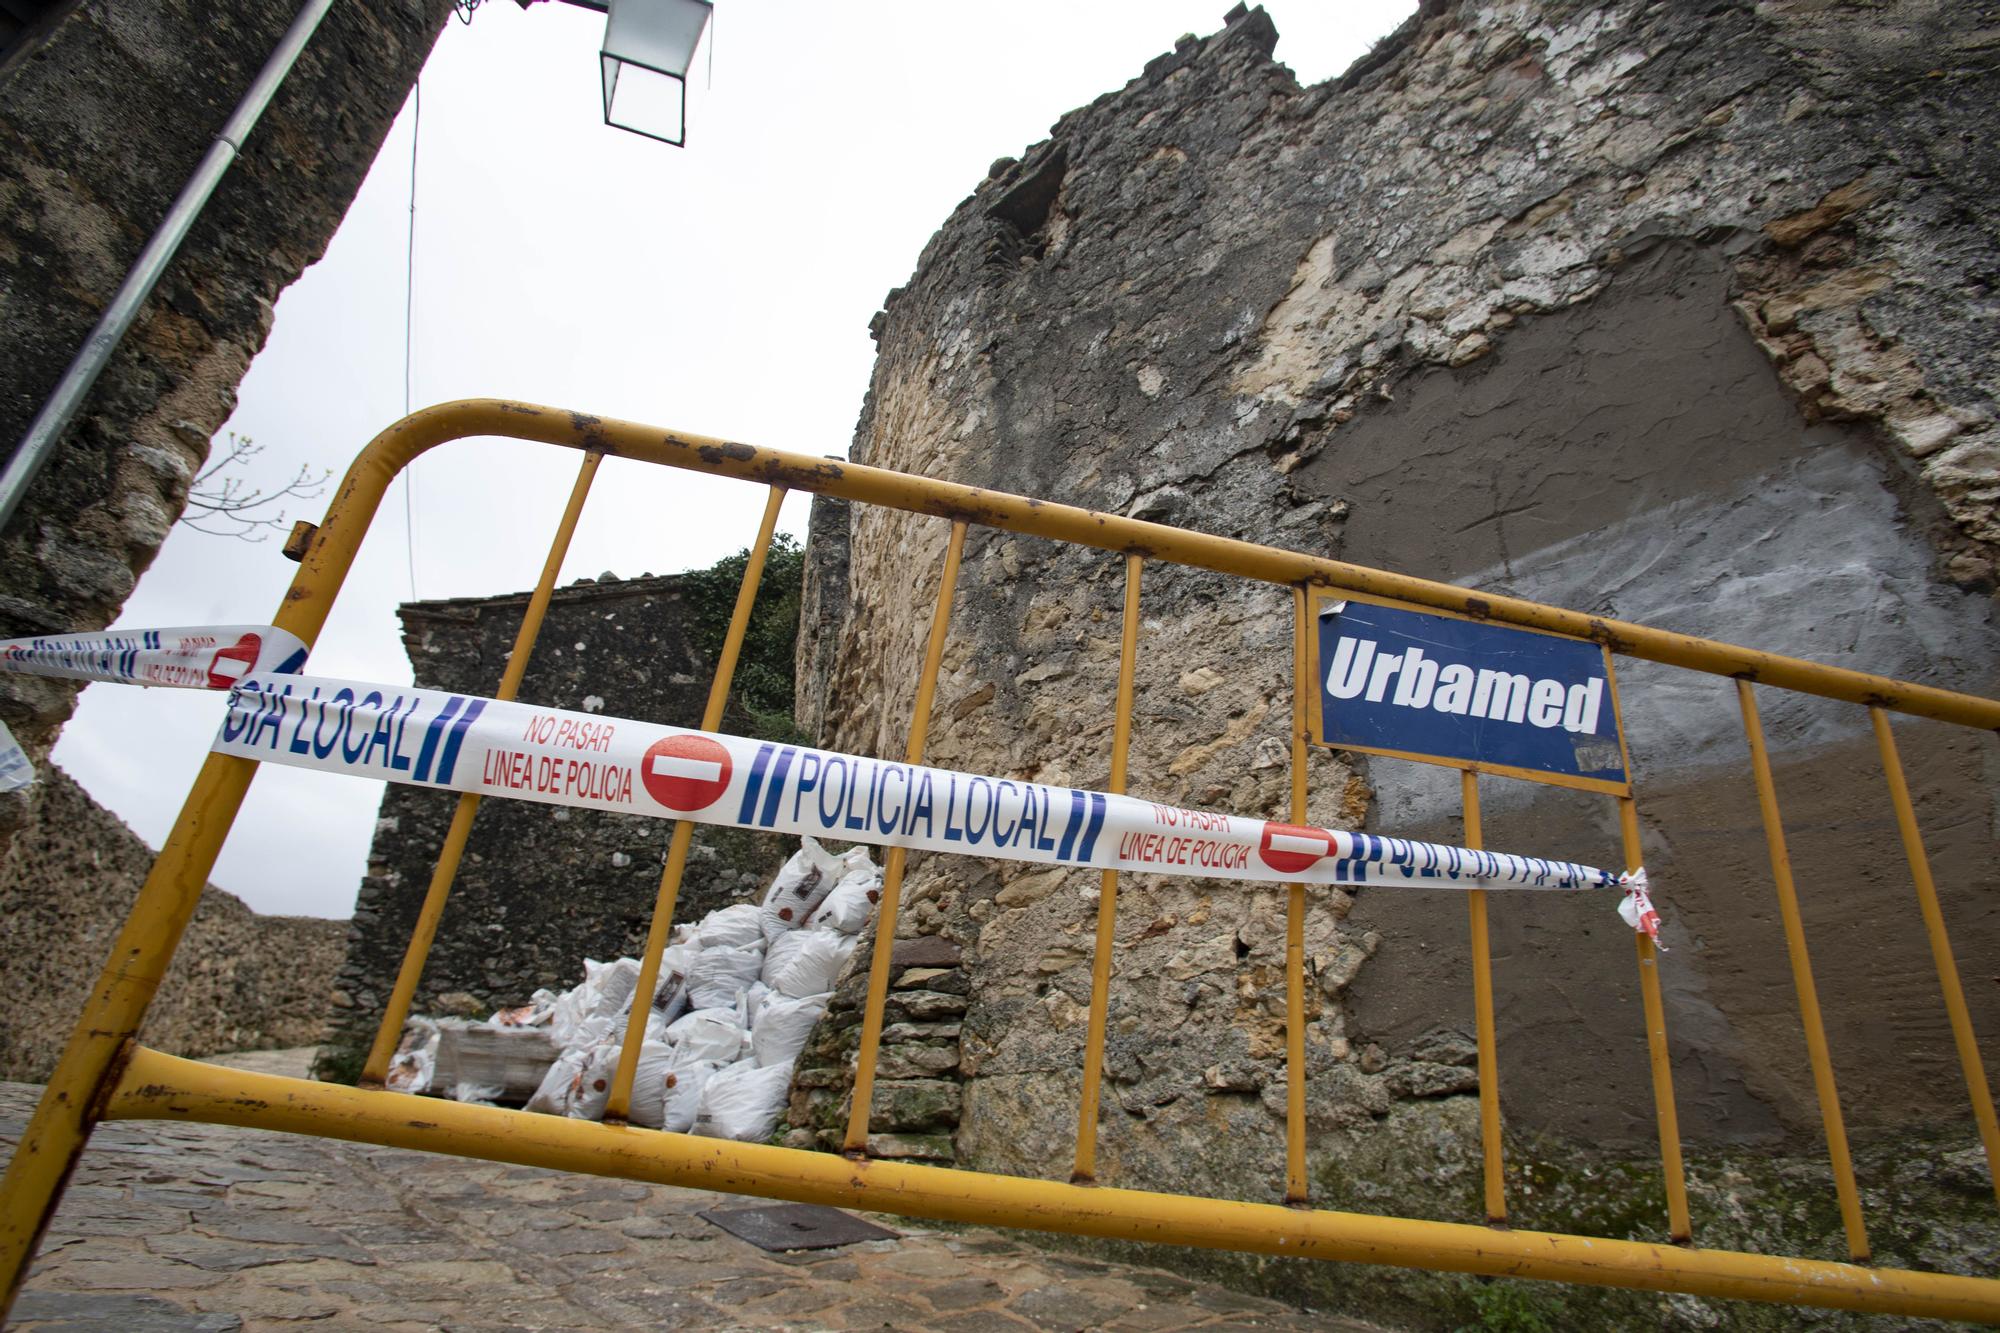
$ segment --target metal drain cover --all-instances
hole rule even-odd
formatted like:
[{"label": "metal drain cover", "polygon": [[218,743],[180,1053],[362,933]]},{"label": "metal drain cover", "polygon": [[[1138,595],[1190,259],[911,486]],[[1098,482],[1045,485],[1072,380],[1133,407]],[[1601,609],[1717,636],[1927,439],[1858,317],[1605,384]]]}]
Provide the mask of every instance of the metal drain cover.
[{"label": "metal drain cover", "polygon": [[900,1238],[897,1233],[834,1208],[802,1204],[784,1204],[744,1208],[699,1211],[697,1215],[718,1227],[769,1252],[833,1248],[865,1241]]}]

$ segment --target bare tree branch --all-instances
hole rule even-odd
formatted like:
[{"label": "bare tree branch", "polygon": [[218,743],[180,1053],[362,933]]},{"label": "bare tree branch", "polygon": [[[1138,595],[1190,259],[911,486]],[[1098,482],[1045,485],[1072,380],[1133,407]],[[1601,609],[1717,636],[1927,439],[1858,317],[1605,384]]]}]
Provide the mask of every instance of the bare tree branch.
[{"label": "bare tree branch", "polygon": [[267,494],[262,487],[253,487],[240,472],[264,450],[250,439],[230,431],[228,446],[220,458],[214,460],[193,479],[180,523],[201,533],[261,543],[272,530],[285,530],[287,516],[282,508],[270,516],[259,513],[285,500],[311,500],[322,494],[331,472],[324,468],[315,475],[309,465],[302,465],[288,482]]}]

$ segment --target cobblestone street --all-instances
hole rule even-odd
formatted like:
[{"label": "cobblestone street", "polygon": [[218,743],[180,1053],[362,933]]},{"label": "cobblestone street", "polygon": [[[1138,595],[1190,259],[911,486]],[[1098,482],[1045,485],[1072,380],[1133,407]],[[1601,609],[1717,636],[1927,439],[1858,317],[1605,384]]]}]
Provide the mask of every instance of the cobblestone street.
[{"label": "cobblestone street", "polygon": [[[105,1125],[93,1138],[13,1317],[24,1330],[257,1330],[310,1322],[320,1327],[475,1330],[604,1328],[997,1330],[1320,1328],[1366,1333],[1371,1326],[1307,1312],[1152,1270],[1047,1253],[1002,1233],[973,1229],[944,1231],[881,1216],[902,1238],[792,1254],[767,1254],[697,1216],[699,1210],[759,1203],[715,1194],[229,1128],[156,1122]],[[11,1150],[40,1089],[0,1083],[0,1132]],[[220,1060],[277,1074],[302,1070],[306,1052],[278,1052]]]}]

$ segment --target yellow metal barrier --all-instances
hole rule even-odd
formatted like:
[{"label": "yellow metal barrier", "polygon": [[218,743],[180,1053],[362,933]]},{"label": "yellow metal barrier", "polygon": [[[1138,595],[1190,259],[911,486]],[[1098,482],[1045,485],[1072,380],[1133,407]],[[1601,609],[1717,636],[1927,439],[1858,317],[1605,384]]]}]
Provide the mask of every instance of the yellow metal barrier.
[{"label": "yellow metal barrier", "polygon": [[[313,1134],[530,1165],[968,1222],[1255,1252],[2000,1323],[2000,1280],[1693,1248],[1654,948],[1643,935],[1636,941],[1673,1246],[1320,1210],[1307,1207],[1303,978],[1304,886],[1288,888],[1286,967],[1288,1082],[1284,1206],[1095,1187],[1095,1137],[1116,899],[1116,873],[1104,874],[1076,1155],[1070,1184],[867,1160],[868,1124],[905,855],[889,850],[844,1156],[691,1137],[624,1125],[644,1018],[636,1006],[604,1125],[261,1075],[171,1057],[137,1046],[134,1036],[182,935],[255,770],[253,760],[210,755],[120,934],[0,1186],[0,1263],[10,1304],[92,1126],[105,1119],[171,1118]],[[421,452],[454,438],[503,436],[581,449],[586,457],[500,691],[515,690],[599,459],[608,454],[765,484],[771,493],[714,680],[704,726],[718,725],[783,493],[802,490],[950,520],[950,539],[909,734],[908,758],[921,760],[967,529],[973,524],[1113,551],[1125,557],[1127,581],[1111,786],[1125,786],[1143,563],[1156,559],[1292,587],[1296,680],[1306,680],[1309,589],[1330,588],[1595,640],[1619,653],[1736,679],[1850,1251],[1859,1262],[1868,1252],[1751,681],[1868,706],[1989,1166],[2000,1167],[2000,1132],[1885,710],[2000,731],[1999,702],[1262,546],[919,477],[501,400],[474,400],[418,411],[377,436],[350,467],[272,623],[313,644],[390,481]],[[1470,895],[1487,1220],[1504,1220],[1491,981],[1482,894]],[[478,803],[462,799],[363,1081],[378,1084],[409,1005]],[[691,824],[674,830],[646,948],[639,994],[656,978],[687,856]],[[1291,817],[1305,819],[1306,707],[1294,698]],[[1637,809],[1629,795],[1618,798],[1627,868],[1639,866]],[[1477,776],[1463,776],[1468,842],[1480,841]]]}]

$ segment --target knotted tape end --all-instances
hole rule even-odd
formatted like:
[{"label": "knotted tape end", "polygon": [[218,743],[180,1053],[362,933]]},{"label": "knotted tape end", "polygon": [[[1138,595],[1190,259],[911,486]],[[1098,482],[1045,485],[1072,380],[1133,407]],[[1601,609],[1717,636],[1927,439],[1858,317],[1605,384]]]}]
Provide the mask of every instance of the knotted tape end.
[{"label": "knotted tape end", "polygon": [[1620,875],[1619,884],[1626,891],[1618,906],[1619,915],[1634,931],[1643,934],[1653,941],[1656,948],[1663,953],[1667,951],[1658,941],[1660,917],[1650,898],[1646,871],[1642,867]]}]

